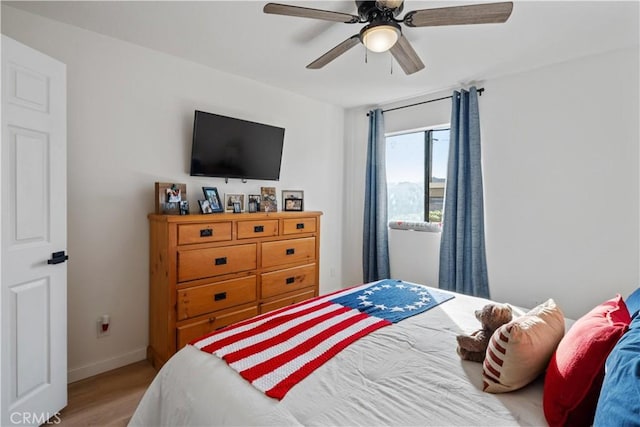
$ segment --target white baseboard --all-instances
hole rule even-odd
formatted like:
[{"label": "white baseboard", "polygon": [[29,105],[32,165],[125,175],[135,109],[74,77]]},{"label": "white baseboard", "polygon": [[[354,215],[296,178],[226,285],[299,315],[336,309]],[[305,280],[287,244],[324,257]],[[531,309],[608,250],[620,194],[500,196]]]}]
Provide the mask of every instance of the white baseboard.
[{"label": "white baseboard", "polygon": [[134,363],[146,359],[146,348],[142,348],[122,355],[107,359],[98,361],[81,367],[70,369],[68,371],[68,383],[75,382],[101,373]]}]

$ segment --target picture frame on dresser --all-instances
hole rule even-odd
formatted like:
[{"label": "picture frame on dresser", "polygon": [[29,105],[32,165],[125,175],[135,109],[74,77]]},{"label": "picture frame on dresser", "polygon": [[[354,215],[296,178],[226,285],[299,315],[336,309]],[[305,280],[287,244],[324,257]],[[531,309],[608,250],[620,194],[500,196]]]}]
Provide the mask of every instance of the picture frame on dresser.
[{"label": "picture frame on dresser", "polygon": [[304,192],[301,190],[282,190],[282,195],[283,211],[303,211],[303,206]]},{"label": "picture frame on dresser", "polygon": [[302,190],[283,190],[282,193],[282,199],[283,201],[287,199],[303,199],[304,197],[304,191]]},{"label": "picture frame on dresser", "polygon": [[[223,212],[224,208],[218,191],[216,187],[202,187],[203,192],[205,199],[209,202],[209,206],[212,212],[205,212],[208,213],[212,213]],[[201,206],[202,209],[202,203]]]},{"label": "picture frame on dresser", "polygon": [[[225,201],[224,205],[225,207],[225,211],[229,212],[238,213],[244,211],[245,201],[245,194],[225,194]],[[240,206],[240,211],[237,211],[236,203]]]},{"label": "picture frame on dresser", "polygon": [[180,202],[179,203],[179,211],[180,215],[188,215],[189,213],[189,202],[185,200]]},{"label": "picture frame on dresser", "polygon": [[276,187],[261,187],[261,200],[259,208],[261,212],[277,212],[277,206]]},{"label": "picture frame on dresser", "polygon": [[303,211],[303,199],[291,198],[289,198],[284,200],[284,211]]},{"label": "picture frame on dresser", "polygon": [[210,202],[207,198],[203,200],[198,200],[200,208],[201,213],[204,214],[212,214],[213,212]]},{"label": "picture frame on dresser", "polygon": [[246,197],[248,197],[247,202],[247,208],[248,212],[253,213],[260,211],[261,194],[260,196],[260,194],[254,195],[256,194],[250,194]]},{"label": "picture frame on dresser", "polygon": [[180,204],[182,201],[186,201],[186,184],[175,183],[155,182],[155,214],[180,214]]}]

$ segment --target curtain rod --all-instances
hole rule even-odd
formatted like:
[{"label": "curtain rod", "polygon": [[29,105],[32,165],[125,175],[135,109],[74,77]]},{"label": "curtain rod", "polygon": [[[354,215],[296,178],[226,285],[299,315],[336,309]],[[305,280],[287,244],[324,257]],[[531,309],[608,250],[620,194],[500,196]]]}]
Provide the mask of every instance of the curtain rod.
[{"label": "curtain rod", "polygon": [[[452,98],[452,94],[451,96],[448,96],[430,100],[420,102],[404,106],[397,107],[384,110],[382,110],[383,113],[396,110],[407,108],[415,106],[424,104],[443,100]],[[481,89],[477,89],[477,94],[481,96],[485,89],[483,88],[479,88]],[[367,117],[371,114],[367,113]]]}]

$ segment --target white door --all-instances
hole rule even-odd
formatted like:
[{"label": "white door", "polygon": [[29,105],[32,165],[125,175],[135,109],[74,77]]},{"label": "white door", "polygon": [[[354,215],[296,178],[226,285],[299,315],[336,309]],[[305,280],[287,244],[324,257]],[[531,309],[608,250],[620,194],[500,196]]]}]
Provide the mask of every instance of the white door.
[{"label": "white door", "polygon": [[1,196],[0,207],[2,227],[1,268],[1,382],[0,425],[40,425],[51,417],[55,422],[57,412],[67,404],[67,270],[64,256],[48,263],[54,252],[66,251],[66,66],[60,62],[2,35],[2,101]]}]

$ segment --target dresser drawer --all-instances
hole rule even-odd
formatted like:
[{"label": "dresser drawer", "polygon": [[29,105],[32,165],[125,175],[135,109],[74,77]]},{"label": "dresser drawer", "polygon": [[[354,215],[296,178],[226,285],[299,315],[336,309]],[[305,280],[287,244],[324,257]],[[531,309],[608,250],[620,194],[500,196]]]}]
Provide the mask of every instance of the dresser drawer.
[{"label": "dresser drawer", "polygon": [[262,244],[262,267],[268,267],[299,262],[310,262],[315,260],[316,254],[315,255],[316,241],[314,236],[308,238],[292,239],[280,241],[266,242]]},{"label": "dresser drawer", "polygon": [[222,222],[218,223],[183,224],[178,225],[178,245],[198,243],[204,243],[231,240],[231,222]]},{"label": "dresser drawer", "polygon": [[238,239],[254,239],[258,237],[269,237],[278,235],[278,219],[269,219],[264,221],[238,221]]},{"label": "dresser drawer", "polygon": [[177,319],[182,320],[218,310],[224,309],[238,305],[251,302],[257,300],[256,283],[256,275],[244,278],[224,281],[217,283],[183,289],[177,292]]},{"label": "dresser drawer", "polygon": [[291,268],[263,274],[261,276],[261,298],[267,298],[304,288],[310,287],[316,285],[315,280],[316,264],[310,264],[304,266]]},{"label": "dresser drawer", "polygon": [[252,317],[258,315],[258,306],[251,307],[235,311],[227,312],[223,314],[212,316],[181,326],[177,327],[177,348],[178,350],[190,342],[204,335],[226,326]]},{"label": "dresser drawer", "polygon": [[192,250],[178,250],[178,281],[180,282],[219,275],[250,270],[255,269],[257,264],[256,244],[243,244],[245,245],[230,246]]},{"label": "dresser drawer", "polygon": [[283,234],[286,235],[317,232],[316,218],[300,218],[298,219],[283,219]]},{"label": "dresser drawer", "polygon": [[279,299],[266,303],[260,304],[260,314],[264,313],[301,302],[311,298],[315,296],[315,290],[310,290],[296,295],[283,298]]},{"label": "dresser drawer", "polygon": [[265,237],[276,236],[278,235],[279,227],[278,220],[260,220],[262,221],[253,220],[251,221],[238,221],[237,226],[237,239],[243,239]]}]

